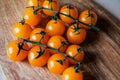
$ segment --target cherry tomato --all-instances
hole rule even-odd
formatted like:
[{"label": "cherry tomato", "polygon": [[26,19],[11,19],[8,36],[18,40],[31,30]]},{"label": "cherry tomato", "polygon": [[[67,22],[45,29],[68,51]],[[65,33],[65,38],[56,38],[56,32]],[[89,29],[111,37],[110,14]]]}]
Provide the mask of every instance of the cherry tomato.
[{"label": "cherry tomato", "polygon": [[69,66],[69,63],[65,60],[65,56],[61,54],[55,54],[51,56],[48,61],[47,66],[50,71],[51,72],[57,74],[62,74],[65,69]]},{"label": "cherry tomato", "polygon": [[41,6],[43,2],[43,0],[28,0],[28,6]]},{"label": "cherry tomato", "polygon": [[[53,10],[57,10],[58,11],[60,6],[59,5],[57,1],[55,0],[56,1],[53,0],[51,3],[50,0],[45,0],[43,3],[42,7],[45,8],[52,9]],[[56,13],[50,10],[43,9],[43,12],[47,15],[52,16]]]},{"label": "cherry tomato", "polygon": [[[75,57],[73,58],[81,62],[83,60],[84,56],[84,52],[80,46],[78,45],[71,45],[67,48],[66,53],[66,54],[72,57]],[[73,64],[76,64],[76,62],[69,58],[68,57],[69,62]]]},{"label": "cherry tomato", "polygon": [[76,24],[74,24],[70,26],[67,31],[67,38],[69,42],[75,44],[79,44],[83,42],[85,40],[86,36],[86,30],[84,28],[80,27],[76,28]]},{"label": "cherry tomato", "polygon": [[30,37],[30,39],[31,41],[40,42],[43,44],[47,44],[49,37],[49,36],[43,28],[36,28],[31,32]]},{"label": "cherry tomato", "polygon": [[63,72],[62,76],[62,80],[83,80],[83,74],[79,69],[78,72],[76,72],[74,71],[74,67],[70,67],[68,68]]},{"label": "cherry tomato", "polygon": [[50,36],[59,35],[63,35],[63,34],[65,31],[65,27],[64,23],[60,20],[55,21],[57,20],[50,20],[47,25],[46,28],[46,30]]},{"label": "cherry tomato", "polygon": [[[52,36],[48,41],[47,46],[51,47],[52,48],[58,49],[62,52],[64,52],[66,49],[67,48],[66,41],[64,38],[64,37],[56,35],[57,36]],[[59,53],[54,51],[55,50],[50,50],[51,55],[52,54],[54,54]]]},{"label": "cherry tomato", "polygon": [[49,50],[44,48],[45,47],[38,46],[33,47],[29,52],[28,57],[28,59],[30,64],[34,66],[43,66],[47,63],[48,59],[50,56]]},{"label": "cherry tomato", "polygon": [[[43,0],[28,0],[28,7],[34,7],[34,9],[37,9],[37,6],[42,6]],[[42,9],[41,9],[39,10],[37,11],[40,12],[41,12]]]},{"label": "cherry tomato", "polygon": [[7,47],[7,54],[10,59],[16,61],[21,61],[25,59],[27,57],[29,48],[27,44],[28,43],[26,43],[21,40],[15,40],[11,42],[10,42]]},{"label": "cherry tomato", "polygon": [[25,23],[18,23],[13,26],[13,31],[14,35],[18,38],[22,38],[27,39],[30,37],[30,33],[32,32],[32,29],[29,24]]},{"label": "cherry tomato", "polygon": [[24,18],[26,23],[27,23],[32,27],[34,27],[39,24],[42,18],[42,17],[41,13],[37,13],[36,11],[31,8],[28,8],[24,13]]},{"label": "cherry tomato", "polygon": [[[97,16],[95,12],[91,10],[86,10],[82,11],[82,12],[79,17],[79,21],[81,21],[81,22],[91,25],[89,24],[95,25],[97,21]],[[91,29],[91,28],[83,24],[79,24],[86,29]]]},{"label": "cherry tomato", "polygon": [[65,5],[61,8],[60,12],[63,13],[62,15],[61,13],[60,16],[61,20],[67,23],[73,23],[74,21],[74,20],[67,16],[63,15],[64,14],[68,15],[70,15],[72,17],[77,19],[78,17],[78,12],[76,8],[70,5]]}]

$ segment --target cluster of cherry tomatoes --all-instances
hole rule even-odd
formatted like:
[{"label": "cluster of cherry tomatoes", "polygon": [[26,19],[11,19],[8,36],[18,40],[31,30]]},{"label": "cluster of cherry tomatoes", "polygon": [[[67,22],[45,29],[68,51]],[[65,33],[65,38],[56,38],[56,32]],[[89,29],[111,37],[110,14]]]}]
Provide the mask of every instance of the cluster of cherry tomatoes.
[{"label": "cluster of cherry tomatoes", "polygon": [[[82,24],[83,23],[90,25],[95,25],[97,21],[97,16],[95,12],[91,10],[88,10],[82,11],[80,15],[78,17],[78,11],[74,6],[67,4],[63,6],[60,9],[60,6],[58,2],[58,0],[28,0],[28,7],[23,16],[24,19],[20,22],[14,25],[13,29],[14,35],[18,38],[24,39],[22,40],[15,40],[9,43],[7,47],[7,54],[10,59],[16,61],[21,61],[27,58],[28,58],[29,63],[34,66],[43,66],[47,64],[47,66],[50,71],[51,72],[57,74],[62,74],[62,80],[83,80],[83,75],[81,70],[74,66],[75,65],[82,61],[84,57],[84,52],[80,46],[81,43],[85,40],[86,36],[86,30],[91,29],[90,26],[89,26]],[[40,23],[42,24],[41,18],[42,20],[42,14],[45,14],[49,16],[53,16],[53,20],[52,18],[46,25],[45,28],[40,28],[42,27],[36,28],[36,26]],[[32,44],[32,46],[30,47],[27,42],[27,40],[32,43],[32,42],[36,43],[36,44]],[[69,24],[70,26],[68,27],[67,28],[65,24]],[[80,21],[81,23],[77,23]],[[41,45],[37,45],[37,44],[39,44]]]}]

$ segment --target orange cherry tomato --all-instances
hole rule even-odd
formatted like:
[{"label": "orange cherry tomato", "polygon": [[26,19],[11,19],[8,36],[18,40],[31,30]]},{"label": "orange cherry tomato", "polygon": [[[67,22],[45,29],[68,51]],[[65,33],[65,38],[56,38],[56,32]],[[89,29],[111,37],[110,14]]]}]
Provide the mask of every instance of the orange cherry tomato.
[{"label": "orange cherry tomato", "polygon": [[28,39],[30,36],[31,31],[32,33],[32,29],[29,24],[25,23],[18,23],[13,26],[13,31],[14,35],[18,38]]},{"label": "orange cherry tomato", "polygon": [[67,16],[63,15],[64,14],[68,15],[70,15],[72,17],[77,19],[78,17],[78,12],[76,8],[70,5],[65,5],[61,8],[60,12],[63,13],[62,15],[61,13],[60,16],[61,20],[67,23],[73,23],[75,21]]},{"label": "orange cherry tomato", "polygon": [[74,67],[70,67],[68,68],[63,72],[62,76],[62,80],[83,80],[83,75],[82,71],[78,70],[77,72],[74,71]]},{"label": "orange cherry tomato", "polygon": [[[82,12],[79,17],[79,21],[81,21],[81,22],[91,25],[89,24],[95,25],[97,21],[97,16],[95,12],[91,10],[86,10],[82,11]],[[79,24],[86,29],[91,29],[91,28],[83,24]]]},{"label": "orange cherry tomato", "polygon": [[36,27],[40,22],[42,18],[42,17],[41,13],[36,12],[36,11],[31,8],[28,8],[24,13],[24,18],[26,23],[27,23],[32,27]]},{"label": "orange cherry tomato", "polygon": [[31,41],[40,42],[43,44],[47,44],[49,37],[49,36],[43,28],[36,28],[31,32],[30,37],[30,39]]},{"label": "orange cherry tomato", "polygon": [[7,47],[7,54],[10,59],[16,61],[21,61],[25,59],[27,57],[29,48],[27,44],[28,43],[26,43],[21,40],[15,40],[11,42],[10,42]]},{"label": "orange cherry tomato", "polygon": [[[60,7],[57,1],[55,0],[56,1],[53,0],[51,3],[50,0],[45,0],[43,3],[42,7],[45,8],[52,9],[53,10],[57,10],[58,11]],[[43,9],[43,12],[47,15],[52,16],[56,13],[50,10]]]},{"label": "orange cherry tomato", "polygon": [[28,0],[28,6],[41,6],[43,2],[43,0]]},{"label": "orange cherry tomato", "polygon": [[67,38],[69,42],[75,44],[79,44],[83,42],[85,40],[86,36],[86,30],[81,27],[76,28],[76,24],[74,24],[70,26],[67,31]]},{"label": "orange cherry tomato", "polygon": [[[43,0],[28,0],[28,7],[34,7],[34,9],[37,9],[37,6],[42,6]],[[39,9],[41,10],[38,10],[40,13],[42,9]]]},{"label": "orange cherry tomato", "polygon": [[55,21],[57,20],[50,20],[47,25],[46,28],[46,30],[50,36],[59,35],[63,35],[63,34],[65,31],[65,27],[64,22],[63,22],[60,20]]},{"label": "orange cherry tomato", "polygon": [[51,56],[48,61],[47,66],[50,71],[51,72],[57,74],[62,74],[65,69],[69,66],[69,63],[65,60],[65,56],[61,54],[55,54]]},{"label": "orange cherry tomato", "polygon": [[[64,37],[56,35],[57,36],[52,36],[48,41],[47,46],[51,47],[52,48],[58,49],[62,52],[64,52],[66,49],[67,45],[63,43],[67,42],[66,41],[64,38]],[[58,53],[52,50],[49,51],[53,54],[54,54]]]},{"label": "orange cherry tomato", "polygon": [[44,48],[45,47],[38,46],[33,47],[30,51],[29,50],[28,57],[29,63],[34,66],[43,66],[47,63],[48,59],[50,56],[49,50]]},{"label": "orange cherry tomato", "polygon": [[[78,45],[71,45],[67,48],[66,53],[66,54],[72,57],[75,57],[73,58],[81,62],[83,60],[84,56],[84,52],[80,46]],[[71,64],[76,64],[76,62],[69,58],[68,59]]]}]

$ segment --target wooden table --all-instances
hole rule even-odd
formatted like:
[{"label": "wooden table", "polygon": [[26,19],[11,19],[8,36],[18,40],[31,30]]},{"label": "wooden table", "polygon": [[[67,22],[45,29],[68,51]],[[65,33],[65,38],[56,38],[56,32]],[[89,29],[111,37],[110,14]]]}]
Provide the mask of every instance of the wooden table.
[{"label": "wooden table", "polygon": [[[97,25],[101,30],[98,32],[92,30],[88,31],[88,36],[86,40],[82,45],[82,47],[84,47],[86,53],[84,61],[83,70],[85,71],[84,74],[84,80],[120,80],[120,21],[119,21],[108,12],[100,6],[94,2],[93,1],[89,2],[86,0],[70,0],[74,6],[75,6],[81,11],[85,9],[92,8],[97,12],[98,16],[98,21]],[[22,19],[22,15],[27,5],[27,0],[0,0],[0,80],[61,80],[61,75],[57,75],[50,73],[46,67],[34,67],[29,64],[27,60],[26,60],[22,62],[14,62],[9,59],[6,54],[6,47],[8,43],[14,39],[15,39],[13,35],[12,29],[12,25],[18,22]],[[68,0],[59,0],[60,4],[64,4],[67,3]],[[41,24],[44,25],[46,24]]]}]

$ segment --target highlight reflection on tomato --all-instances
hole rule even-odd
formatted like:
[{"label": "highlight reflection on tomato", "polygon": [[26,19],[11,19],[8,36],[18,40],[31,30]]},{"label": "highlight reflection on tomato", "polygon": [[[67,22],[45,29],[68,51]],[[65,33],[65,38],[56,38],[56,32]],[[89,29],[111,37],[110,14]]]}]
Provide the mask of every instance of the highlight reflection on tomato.
[{"label": "highlight reflection on tomato", "polygon": [[50,36],[59,35],[63,35],[63,34],[65,31],[65,26],[63,21],[59,19],[57,20],[51,20],[47,23],[46,28],[46,30]]},{"label": "highlight reflection on tomato", "polygon": [[47,61],[50,56],[49,50],[44,48],[45,47],[38,46],[33,47],[29,52],[28,57],[28,59],[30,64],[34,66],[44,66],[47,62]]},{"label": "highlight reflection on tomato", "polygon": [[70,5],[64,5],[60,10],[61,13],[64,13],[62,14],[60,14],[60,19],[65,22],[70,24],[71,23],[75,22],[74,21],[74,20],[67,16],[63,15],[64,14],[72,16],[73,18],[77,19],[78,17],[78,10],[74,7]]},{"label": "highlight reflection on tomato", "polygon": [[[62,62],[62,60],[64,60],[65,59],[65,56],[61,54],[55,54],[53,55],[49,58],[47,66],[50,71],[51,72],[56,74],[62,74],[64,70],[69,66],[69,64],[68,61],[65,60],[65,61]],[[60,62],[61,61],[61,62]]]},{"label": "highlight reflection on tomato", "polygon": [[[86,10],[82,11],[82,12],[79,17],[79,21],[80,21],[89,25],[92,24],[94,26],[97,22],[97,14],[92,10]],[[84,27],[86,29],[92,29],[90,27],[83,24],[80,24],[80,26]]]},{"label": "highlight reflection on tomato", "polygon": [[[73,58],[81,62],[83,60],[84,56],[84,52],[80,46],[78,45],[69,45],[67,49],[66,50],[66,54],[72,57],[75,57]],[[76,62],[69,58],[68,57],[68,61],[73,64],[76,64]]]},{"label": "highlight reflection on tomato", "polygon": [[25,59],[27,57],[29,48],[27,44],[28,43],[25,43],[21,40],[15,40],[11,42],[10,42],[7,47],[7,54],[10,59],[14,61],[21,61]]},{"label": "highlight reflection on tomato", "polygon": [[[67,46],[65,43],[65,45],[61,44],[64,43],[66,41],[64,37],[57,35],[56,36],[52,36],[48,41],[47,46],[53,48],[58,49],[62,52],[64,52],[66,50]],[[51,55],[52,54],[54,54],[59,53],[53,50],[50,50]]]},{"label": "highlight reflection on tomato", "polygon": [[26,23],[27,23],[32,27],[34,28],[35,27],[39,24],[42,18],[42,17],[41,13],[35,12],[33,8],[28,8],[24,13],[23,17],[24,17]]},{"label": "highlight reflection on tomato", "polygon": [[68,68],[63,72],[62,76],[62,80],[83,80],[83,75],[82,71],[78,70],[77,72],[74,71],[74,67],[70,67]]},{"label": "highlight reflection on tomato", "polygon": [[80,44],[85,40],[86,36],[86,30],[84,28],[80,27],[78,27],[77,31],[75,27],[76,27],[76,24],[74,24],[70,26],[67,31],[67,38],[70,43],[76,44]]}]

